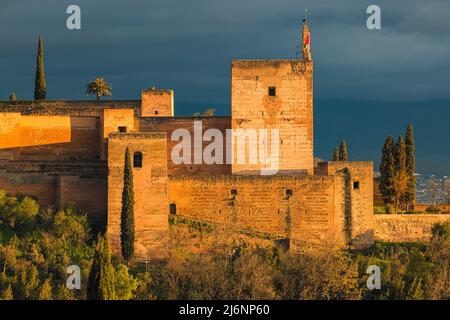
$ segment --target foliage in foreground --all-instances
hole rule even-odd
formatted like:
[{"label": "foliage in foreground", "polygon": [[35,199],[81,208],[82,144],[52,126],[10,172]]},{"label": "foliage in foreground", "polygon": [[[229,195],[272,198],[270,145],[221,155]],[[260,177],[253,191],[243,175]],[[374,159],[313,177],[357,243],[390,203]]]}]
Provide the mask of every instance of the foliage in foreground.
[{"label": "foliage in foreground", "polygon": [[[92,232],[85,215],[70,206],[63,210],[58,211],[40,208],[37,202],[32,198],[20,195],[12,196],[0,189],[0,299],[28,299],[33,300],[40,299],[44,300],[57,299],[86,299],[87,282],[96,246]],[[130,299],[132,290],[137,287],[136,280],[128,273],[128,268],[117,259],[114,263],[116,299]],[[81,270],[81,290],[70,290],[66,289],[67,269],[71,265],[78,265]]]},{"label": "foliage in foreground", "polygon": [[[434,226],[430,244],[396,244],[378,243],[363,252],[328,251],[321,254],[290,253],[276,247],[263,247],[236,240],[216,244],[202,254],[192,254],[174,247],[167,261],[153,261],[145,268],[139,264],[130,264],[130,270],[119,257],[111,255],[105,240],[96,241],[85,216],[71,208],[61,211],[43,210],[32,197],[12,196],[0,191],[0,299],[81,299],[92,298],[87,289],[93,292],[100,289],[93,279],[99,279],[90,270],[98,271],[102,262],[106,275],[107,294],[97,295],[96,299],[450,299],[450,223]],[[82,273],[81,290],[66,290],[66,267],[73,264],[80,266]],[[366,287],[368,265],[378,265],[382,271],[382,290],[369,291]]]}]

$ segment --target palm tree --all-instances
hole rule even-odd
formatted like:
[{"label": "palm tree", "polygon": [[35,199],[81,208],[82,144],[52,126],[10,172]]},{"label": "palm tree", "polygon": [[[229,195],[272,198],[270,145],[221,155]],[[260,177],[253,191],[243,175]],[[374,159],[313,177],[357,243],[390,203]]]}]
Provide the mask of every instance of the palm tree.
[{"label": "palm tree", "polygon": [[86,95],[96,95],[97,102],[99,102],[101,96],[111,96],[111,92],[112,88],[103,78],[97,78],[93,81],[90,81],[87,86],[86,91]]}]

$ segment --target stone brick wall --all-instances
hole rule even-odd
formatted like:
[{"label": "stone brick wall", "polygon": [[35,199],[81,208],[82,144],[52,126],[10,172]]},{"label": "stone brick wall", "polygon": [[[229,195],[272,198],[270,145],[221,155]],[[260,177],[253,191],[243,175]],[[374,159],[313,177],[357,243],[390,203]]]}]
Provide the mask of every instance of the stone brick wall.
[{"label": "stone brick wall", "polygon": [[130,109],[103,109],[101,113],[100,120],[100,157],[102,161],[107,159],[108,150],[107,150],[109,134],[119,132],[119,128],[123,128],[125,132],[129,132],[134,130],[134,118],[135,114],[134,110]]},{"label": "stone brick wall", "polygon": [[344,239],[338,218],[343,216],[340,206],[335,207],[335,192],[340,189],[342,180],[338,177],[328,176],[309,176],[297,175],[265,177],[240,175],[222,176],[203,175],[191,176],[170,176],[169,187],[169,205],[176,206],[176,214],[196,219],[226,224],[238,229],[242,229],[273,234],[281,238],[290,238],[320,245],[344,245]]},{"label": "stone brick wall", "polygon": [[106,190],[107,172],[105,164],[100,162],[56,161],[51,162],[47,161],[10,161],[6,162],[0,162],[0,189],[3,189],[12,194],[21,193],[33,196],[37,198],[42,207],[64,208],[67,203],[71,202],[86,213],[91,221],[97,223],[105,222],[106,208]]},{"label": "stone brick wall", "polygon": [[437,223],[450,222],[450,214],[374,214],[375,232],[375,238],[377,241],[396,242],[429,242],[431,235],[431,229],[433,225]]},{"label": "stone brick wall", "polygon": [[[313,175],[313,117],[312,78],[313,66],[311,61],[289,60],[234,60],[232,63],[231,78],[232,129],[279,129],[279,170],[284,172],[303,171]],[[259,174],[259,170],[268,166],[261,164],[249,164],[247,160],[246,164],[233,164],[232,169],[233,173]],[[269,88],[274,88],[275,96],[269,96]],[[250,150],[246,149],[247,155]]]},{"label": "stone brick wall", "polygon": [[50,160],[65,159],[73,157],[88,158],[98,158],[99,148],[98,134],[99,130],[99,125],[98,118],[94,117],[23,115],[19,113],[0,113],[0,160]]},{"label": "stone brick wall", "polygon": [[107,228],[111,247],[114,252],[120,252],[120,226],[122,205],[121,201],[123,188],[124,163],[126,148],[129,148],[132,161],[134,152],[141,152],[143,157],[142,168],[133,168],[135,203],[135,242],[136,258],[145,259],[164,256],[168,229],[168,216],[167,167],[167,150],[166,135],[162,133],[110,133],[108,143],[108,215]]},{"label": "stone brick wall", "polygon": [[153,89],[149,89],[141,91],[141,104],[140,117],[174,117],[174,94],[173,90]]},{"label": "stone brick wall", "polygon": [[58,208],[63,208],[70,203],[86,212],[91,222],[95,223],[100,226],[104,226],[106,224],[107,210],[106,206],[107,202],[107,179],[98,177],[98,178],[74,176],[58,176],[56,180],[56,198],[55,203]]},{"label": "stone brick wall", "polygon": [[384,202],[382,196],[382,195],[379,189],[380,178],[374,178],[373,185],[374,183],[374,205],[380,206],[384,206]]},{"label": "stone brick wall", "polygon": [[56,187],[56,177],[45,173],[35,172],[16,172],[12,173],[4,169],[0,169],[0,189],[6,190],[9,194],[15,194],[19,193],[31,195],[37,198],[42,207],[55,205],[56,195],[57,192]]},{"label": "stone brick wall", "polygon": [[343,179],[343,184],[339,191],[341,194],[341,199],[335,206],[344,206],[345,214],[344,219],[345,223],[344,228],[349,243],[355,248],[364,247],[373,243],[374,230],[373,211],[373,162],[347,162],[339,161],[335,162],[331,161],[329,162],[319,163],[318,173],[325,175],[341,175]]},{"label": "stone brick wall", "polygon": [[25,101],[20,100],[16,101],[0,101],[0,112],[13,112],[20,113],[24,115],[52,115],[71,116],[82,117],[86,116],[91,117],[100,117],[102,110],[106,108],[111,109],[119,108],[120,109],[129,108],[137,111],[141,104],[141,100],[103,100],[97,103],[96,101],[80,101],[58,100],[35,100]]},{"label": "stone brick wall", "polygon": [[[202,173],[227,174],[231,174],[231,165],[226,164],[225,156],[226,152],[225,139],[223,153],[224,157],[223,164],[216,164],[208,165],[203,163],[199,164],[194,164],[194,121],[201,121],[203,133],[209,129],[216,129],[220,131],[225,138],[226,130],[231,128],[231,119],[228,117],[167,117],[163,118],[136,118],[135,127],[136,131],[145,132],[166,132],[168,149],[167,147],[168,171],[169,175],[195,174]],[[180,141],[171,141],[172,133],[178,129],[184,129],[189,132],[192,138],[191,145],[191,164],[185,164],[175,165],[172,159],[171,154],[174,147]],[[207,145],[212,142],[202,142],[202,152]],[[197,136],[197,141],[202,139]]]}]

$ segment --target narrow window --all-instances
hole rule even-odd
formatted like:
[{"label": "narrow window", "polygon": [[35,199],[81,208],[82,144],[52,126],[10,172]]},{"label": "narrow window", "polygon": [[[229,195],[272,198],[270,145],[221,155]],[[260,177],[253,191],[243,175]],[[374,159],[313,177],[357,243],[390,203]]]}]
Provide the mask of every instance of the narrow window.
[{"label": "narrow window", "polygon": [[269,96],[276,96],[276,87],[269,87],[268,92]]},{"label": "narrow window", "polygon": [[293,191],[291,189],[287,189],[285,192],[285,194],[287,197],[291,197],[293,195]]},{"label": "narrow window", "polygon": [[127,131],[127,127],[125,126],[119,126],[118,129],[119,132],[122,133],[126,133]]},{"label": "narrow window", "polygon": [[176,204],[170,204],[170,214],[176,214]]},{"label": "narrow window", "polygon": [[233,196],[237,196],[238,194],[237,190],[236,189],[232,189],[231,191],[231,195]]},{"label": "narrow window", "polygon": [[135,152],[133,156],[133,167],[138,168],[142,168],[142,163],[143,157],[141,152]]},{"label": "narrow window", "polygon": [[353,184],[353,189],[359,189],[360,188],[360,184],[359,181],[354,181]]},{"label": "narrow window", "polygon": [[156,109],[155,114],[156,115],[160,114],[159,113]]}]

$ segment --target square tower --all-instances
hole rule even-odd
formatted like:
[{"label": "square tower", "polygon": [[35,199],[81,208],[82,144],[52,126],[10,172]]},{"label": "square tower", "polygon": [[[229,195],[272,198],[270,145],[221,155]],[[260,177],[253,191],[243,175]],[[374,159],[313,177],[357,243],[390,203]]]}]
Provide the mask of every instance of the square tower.
[{"label": "square tower", "polygon": [[[312,82],[313,62],[307,58],[302,60],[236,60],[232,61],[231,80],[231,93],[232,127],[235,133],[238,129],[249,130],[255,130],[266,129],[269,138],[272,130],[278,130],[278,172],[282,173],[301,172],[313,174],[313,103]],[[238,163],[236,156],[237,146],[233,138],[234,157],[232,164],[232,174],[258,174],[268,166],[263,161]],[[270,145],[276,142],[268,139],[267,152],[270,153],[271,149]],[[256,154],[257,150],[246,150],[247,156],[252,152]],[[259,144],[258,149],[264,148]]]},{"label": "square tower", "polygon": [[140,117],[174,117],[174,94],[173,90],[167,89],[162,89],[150,88],[152,89],[141,90],[141,108]]},{"label": "square tower", "polygon": [[168,232],[168,210],[167,139],[165,133],[110,133],[108,141],[108,187],[107,206],[108,212],[107,231],[112,252],[120,252],[121,248],[120,242],[121,226],[122,194],[124,183],[124,174],[125,154],[128,147],[130,154],[131,165],[133,170],[135,233],[135,258],[141,260],[146,260],[152,258],[161,258],[165,257]]}]

